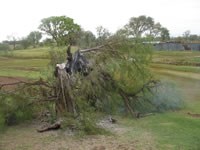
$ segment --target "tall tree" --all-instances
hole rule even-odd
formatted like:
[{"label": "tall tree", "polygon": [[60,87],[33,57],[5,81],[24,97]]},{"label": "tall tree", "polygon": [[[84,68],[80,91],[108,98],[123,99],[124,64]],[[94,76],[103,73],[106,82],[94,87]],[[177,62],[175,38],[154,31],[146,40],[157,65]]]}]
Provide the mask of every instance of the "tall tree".
[{"label": "tall tree", "polygon": [[136,17],[132,17],[129,22],[125,27],[129,32],[129,34],[135,37],[141,37],[144,33],[148,31],[152,31],[154,24],[155,24],[153,18],[149,17],[147,17],[143,15],[143,16]]},{"label": "tall tree", "polygon": [[161,27],[161,40],[163,41],[170,40],[170,36],[169,31],[168,29],[163,27],[162,29]]},{"label": "tall tree", "polygon": [[27,39],[29,38],[23,38],[25,37],[21,38],[22,39],[17,42],[25,49],[27,49],[31,44],[29,40]]},{"label": "tall tree", "polygon": [[107,30],[109,29],[107,29],[102,26],[98,26],[96,29],[97,33],[97,41],[98,45],[102,45],[105,41],[106,40],[111,36],[111,33]]},{"label": "tall tree", "polygon": [[[143,15],[143,16],[136,17],[132,17],[127,25],[125,25],[125,30],[127,30],[128,35],[133,37],[137,37],[140,38],[146,36],[146,37],[159,38],[169,38],[169,30],[168,32],[167,28],[162,27],[162,25],[158,22],[156,23],[152,17],[148,17]],[[165,36],[167,37],[164,37]]]},{"label": "tall tree", "polygon": [[27,36],[27,40],[31,43],[29,44],[32,44],[35,49],[36,45],[38,45],[40,40],[41,40],[42,36],[42,33],[38,31],[33,31]]},{"label": "tall tree", "polygon": [[16,48],[17,39],[15,35],[13,34],[9,35],[8,34],[7,38],[10,44],[13,45],[13,50],[17,49]]},{"label": "tall tree", "polygon": [[190,30],[186,30],[183,34],[183,36],[184,40],[188,41],[191,33]]},{"label": "tall tree", "polygon": [[76,43],[76,44],[82,48],[89,48],[97,46],[96,45],[96,38],[94,34],[90,31],[85,31],[82,29],[81,33],[80,31],[79,37]]},{"label": "tall tree", "polygon": [[65,16],[53,16],[51,17],[50,17],[42,19],[41,24],[39,27],[39,29],[43,31],[48,35],[52,37],[56,42],[58,46],[66,44],[72,44],[77,37],[78,34],[76,34],[80,31],[80,27],[79,25],[74,23],[73,19],[70,18]]}]

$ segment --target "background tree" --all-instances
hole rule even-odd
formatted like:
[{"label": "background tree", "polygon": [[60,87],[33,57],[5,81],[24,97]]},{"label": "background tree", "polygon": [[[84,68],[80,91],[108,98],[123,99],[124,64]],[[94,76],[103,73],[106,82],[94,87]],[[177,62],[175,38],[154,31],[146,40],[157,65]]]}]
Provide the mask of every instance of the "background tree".
[{"label": "background tree", "polygon": [[187,30],[183,33],[183,37],[185,41],[189,41],[190,33],[191,33],[190,30]]},{"label": "background tree", "polygon": [[80,30],[80,26],[79,25],[74,23],[73,19],[70,18],[65,16],[54,16],[50,17],[42,19],[41,24],[39,27],[40,30],[45,32],[47,35],[51,36],[53,40],[55,40],[58,46],[60,46],[66,44],[73,44],[73,43],[77,37]]},{"label": "background tree", "polygon": [[147,17],[143,15],[144,16],[134,17],[130,18],[130,19],[129,23],[124,27],[129,31],[129,35],[132,35],[134,37],[142,37],[142,36],[145,32],[149,30],[149,31],[153,29],[154,23],[154,22],[153,18],[149,17]]},{"label": "background tree", "polygon": [[1,43],[0,44],[0,51],[3,51],[1,50],[5,51],[10,50],[10,47],[8,43],[3,42]]},{"label": "background tree", "polygon": [[13,45],[13,50],[17,49],[16,48],[17,39],[15,35],[13,34],[9,35],[8,34],[7,38],[10,44]]},{"label": "background tree", "polygon": [[47,38],[42,41],[43,45],[48,46],[52,46],[56,44],[54,40],[49,38]]},{"label": "background tree", "polygon": [[191,34],[189,38],[191,42],[192,41],[196,41],[200,40],[199,36],[195,34]]},{"label": "background tree", "polygon": [[107,29],[102,26],[98,26],[96,29],[97,35],[97,43],[98,45],[102,45],[111,35],[111,33],[107,30],[109,29]]},{"label": "background tree", "polygon": [[32,46],[33,44],[34,49],[36,46],[37,44],[38,46],[40,39],[41,41],[42,35],[42,33],[38,31],[32,31],[27,37],[27,39]]},{"label": "background tree", "polygon": [[28,38],[23,38],[17,42],[23,47],[23,49],[27,49],[31,44]]},{"label": "background tree", "polygon": [[170,36],[169,31],[168,29],[163,27],[162,29],[161,27],[161,40],[163,41],[170,40]]},{"label": "background tree", "polygon": [[162,25],[158,22],[159,23],[155,23],[154,19],[152,17],[148,17],[143,15],[143,16],[136,17],[132,17],[127,25],[124,26],[125,30],[127,30],[128,35],[134,37],[140,38],[145,37],[158,38],[156,39],[161,38],[168,39],[169,37],[169,30],[168,32],[167,28],[162,27]]},{"label": "background tree", "polygon": [[76,42],[77,45],[82,48],[89,48],[97,46],[95,45],[97,44],[95,35],[90,31],[85,31],[82,29]]}]

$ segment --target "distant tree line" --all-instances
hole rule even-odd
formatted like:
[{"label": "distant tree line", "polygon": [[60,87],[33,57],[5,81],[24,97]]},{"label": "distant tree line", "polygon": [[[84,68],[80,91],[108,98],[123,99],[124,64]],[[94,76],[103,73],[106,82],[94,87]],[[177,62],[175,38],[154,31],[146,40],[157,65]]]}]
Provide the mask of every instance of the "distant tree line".
[{"label": "distant tree line", "polygon": [[[90,31],[86,31],[82,29],[80,25],[76,24],[73,19],[65,16],[54,16],[42,19],[40,24],[38,28],[41,31],[34,31],[30,32],[28,36],[20,38],[18,38],[14,35],[8,36],[8,40],[6,40],[0,43],[0,50],[9,50],[26,49],[29,47],[35,48],[38,46],[53,46],[51,45],[57,46],[74,45],[78,46],[82,48],[88,48],[100,45],[110,38],[117,35],[124,36],[131,38],[136,38],[147,39],[153,41],[167,41],[171,40],[174,41],[189,42],[200,41],[200,35],[191,34],[189,30],[185,31],[182,36],[176,37],[171,37],[168,29],[162,26],[159,22],[155,22],[152,17],[142,15],[138,17],[132,17],[126,25],[114,33],[111,33],[105,28],[99,25],[96,29],[96,36]],[[41,42],[42,35],[48,36]]]},{"label": "distant tree line", "polygon": [[11,50],[11,49],[15,50],[22,49],[26,49],[31,46],[34,48],[40,44],[40,41],[42,37],[42,33],[38,31],[34,31],[30,32],[28,36],[20,38],[16,38],[14,35],[8,36],[8,40],[6,40],[1,43],[0,44],[0,50]]},{"label": "distant tree line", "polygon": [[191,34],[190,30],[186,30],[182,35],[183,36],[174,37],[170,38],[174,41],[177,41],[189,43],[192,42],[196,42],[200,43],[200,35],[195,34]]}]

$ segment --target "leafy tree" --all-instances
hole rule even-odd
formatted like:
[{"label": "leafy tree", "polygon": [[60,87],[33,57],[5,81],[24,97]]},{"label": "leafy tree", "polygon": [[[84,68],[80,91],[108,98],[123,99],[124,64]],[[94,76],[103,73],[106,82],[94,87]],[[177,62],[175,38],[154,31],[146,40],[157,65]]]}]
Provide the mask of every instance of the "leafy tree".
[{"label": "leafy tree", "polygon": [[94,34],[90,31],[86,31],[82,30],[80,33],[79,38],[78,38],[76,43],[78,43],[76,44],[82,48],[88,48],[96,46],[96,38]]},{"label": "leafy tree", "polygon": [[192,41],[198,41],[200,39],[198,35],[194,34],[191,34],[189,38],[191,42]]},{"label": "leafy tree", "polygon": [[191,33],[190,30],[188,30],[184,32],[183,35],[184,40],[189,41],[190,33]]},{"label": "leafy tree", "polygon": [[168,29],[163,27],[162,29],[161,27],[161,40],[163,41],[170,40],[170,36],[169,31]]},{"label": "leafy tree", "polygon": [[13,33],[12,35],[8,35],[7,37],[10,44],[13,45],[13,50],[17,49],[16,48],[17,39],[15,35]]},{"label": "leafy tree", "polygon": [[[157,23],[153,25],[152,28],[149,29],[149,35],[152,37],[159,37],[161,32],[162,27],[160,23]],[[148,33],[147,32],[147,34],[148,34]]]},{"label": "leafy tree", "polygon": [[97,41],[98,45],[102,45],[111,35],[111,33],[105,28],[101,26],[99,26],[96,28],[97,34]]},{"label": "leafy tree", "polygon": [[46,46],[51,46],[56,44],[54,40],[52,39],[46,38],[45,41],[44,39],[42,43]]},{"label": "leafy tree", "polygon": [[7,50],[10,50],[10,48],[9,44],[5,43],[0,43],[0,50],[5,50],[3,51]]},{"label": "leafy tree", "polygon": [[42,19],[41,24],[39,27],[40,30],[45,32],[47,35],[51,36],[53,40],[55,40],[58,46],[66,44],[73,44],[74,41],[77,37],[79,30],[80,32],[80,27],[79,25],[74,23],[73,19],[70,18],[65,16],[54,16],[50,17]]},{"label": "leafy tree", "polygon": [[153,18],[149,17],[147,17],[143,15],[143,16],[136,17],[132,17],[129,22],[125,27],[129,32],[129,35],[132,35],[134,37],[140,37],[146,32],[152,30],[155,23],[154,22]]},{"label": "leafy tree", "polygon": [[25,49],[27,49],[31,44],[28,38],[22,38],[18,43]]},{"label": "leafy tree", "polygon": [[36,45],[38,45],[40,40],[41,40],[42,36],[42,33],[37,31],[34,31],[30,33],[27,37],[27,39],[30,43],[31,44],[32,44],[35,49]]},{"label": "leafy tree", "polygon": [[137,37],[140,38],[144,36],[148,37],[157,38],[161,37],[162,38],[169,38],[169,32],[166,28],[162,27],[160,23],[155,23],[154,19],[150,17],[144,16],[145,15],[137,17],[132,17],[127,25],[125,25],[125,30],[127,30],[128,35],[133,37]]}]

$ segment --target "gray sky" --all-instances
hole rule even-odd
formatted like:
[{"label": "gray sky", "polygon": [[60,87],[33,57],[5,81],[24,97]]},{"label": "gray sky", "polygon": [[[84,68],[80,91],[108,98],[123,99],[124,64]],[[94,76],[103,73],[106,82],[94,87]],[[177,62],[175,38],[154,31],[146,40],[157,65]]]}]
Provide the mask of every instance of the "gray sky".
[{"label": "gray sky", "polygon": [[166,27],[170,30],[170,34],[174,36],[182,35],[183,31],[190,30],[192,34],[196,34],[200,35],[200,0],[1,0],[0,3],[1,6],[0,11],[0,41],[7,39],[7,36],[12,34],[18,37],[27,36],[31,31],[36,30],[40,23],[40,20],[47,17],[65,15],[74,19],[74,21],[82,26],[85,30],[89,30],[94,33],[96,31],[96,27],[100,25],[104,26],[112,32],[114,32],[121,27],[127,23],[132,16],[137,17],[141,15],[146,15],[154,18],[156,22],[160,22],[162,26]]}]

